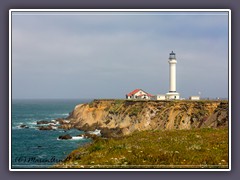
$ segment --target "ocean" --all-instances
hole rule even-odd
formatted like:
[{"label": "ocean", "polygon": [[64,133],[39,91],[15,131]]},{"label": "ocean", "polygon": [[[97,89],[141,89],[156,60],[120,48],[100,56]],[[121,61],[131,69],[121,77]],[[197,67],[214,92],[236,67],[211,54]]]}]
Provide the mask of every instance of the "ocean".
[{"label": "ocean", "polygon": [[[44,131],[42,130],[38,130],[37,125],[37,121],[44,120],[50,121],[58,118],[62,118],[67,117],[77,104],[86,103],[91,101],[91,99],[81,99],[79,100],[12,100],[12,116],[11,123],[12,127],[11,134],[11,161],[12,169],[34,169],[51,168],[55,164],[61,161],[66,158],[69,153],[75,149],[82,146],[87,143],[92,141],[89,139],[60,140],[57,138],[61,135],[69,134],[72,136],[76,136],[84,133],[76,129],[67,130],[66,133],[63,129],[49,130]],[[25,125],[30,128],[21,128],[20,125]]]}]

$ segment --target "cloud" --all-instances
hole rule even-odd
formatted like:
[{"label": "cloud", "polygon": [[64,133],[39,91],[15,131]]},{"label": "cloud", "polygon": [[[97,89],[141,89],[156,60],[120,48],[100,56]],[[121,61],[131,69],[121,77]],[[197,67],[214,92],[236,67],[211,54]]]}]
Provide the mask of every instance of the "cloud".
[{"label": "cloud", "polygon": [[217,15],[159,16],[141,15],[137,16],[115,15],[75,15],[67,16],[61,15],[57,16],[49,15],[13,15],[12,33],[13,57],[12,61],[13,73],[13,98],[47,98],[51,97],[60,98],[74,98],[89,97],[97,98],[124,97],[125,93],[135,88],[145,89],[151,93],[164,93],[168,91],[168,54],[173,49],[177,54],[178,89],[183,96],[187,97],[199,90],[204,91],[206,96],[215,97],[227,97],[228,31],[228,25],[227,16]]}]

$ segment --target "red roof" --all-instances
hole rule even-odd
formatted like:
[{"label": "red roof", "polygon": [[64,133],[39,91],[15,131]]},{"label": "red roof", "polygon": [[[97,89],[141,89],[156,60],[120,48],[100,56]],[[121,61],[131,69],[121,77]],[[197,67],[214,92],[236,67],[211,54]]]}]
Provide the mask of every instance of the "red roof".
[{"label": "red roof", "polygon": [[[126,95],[131,96],[135,94],[142,89],[136,89],[131,92]],[[147,96],[153,96],[150,94],[145,92]],[[144,94],[140,95],[138,96],[141,96],[146,95]],[[144,92],[143,89],[142,91]]]},{"label": "red roof", "polygon": [[131,92],[126,95],[130,96],[137,93],[137,92],[141,90],[142,89],[136,89]]}]

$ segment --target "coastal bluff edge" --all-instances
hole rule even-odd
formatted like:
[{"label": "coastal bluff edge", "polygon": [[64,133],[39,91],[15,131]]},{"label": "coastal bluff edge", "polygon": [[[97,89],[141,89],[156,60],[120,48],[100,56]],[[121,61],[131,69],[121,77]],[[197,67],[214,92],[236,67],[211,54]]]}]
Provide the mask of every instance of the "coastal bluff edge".
[{"label": "coastal bluff edge", "polygon": [[92,131],[96,129],[101,130],[102,137],[119,137],[131,134],[134,132],[148,130],[166,130],[187,129],[210,128],[228,127],[229,119],[229,104],[227,100],[203,100],[195,101],[185,100],[163,101],[130,100],[112,99],[96,99],[89,103],[77,105],[67,118],[68,122],[61,125],[61,128],[66,129],[70,129],[75,128],[84,131]]}]

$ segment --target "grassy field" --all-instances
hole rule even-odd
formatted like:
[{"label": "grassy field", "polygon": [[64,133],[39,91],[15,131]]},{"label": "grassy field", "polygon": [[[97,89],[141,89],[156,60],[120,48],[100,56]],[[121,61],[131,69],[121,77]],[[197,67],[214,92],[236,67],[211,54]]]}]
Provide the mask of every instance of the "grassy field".
[{"label": "grassy field", "polygon": [[78,149],[72,152],[63,163],[55,165],[54,168],[228,168],[228,128],[216,129],[212,129],[207,129],[180,130],[166,131],[143,131],[134,133],[134,134],[117,139],[106,139],[98,138],[92,143]]}]

